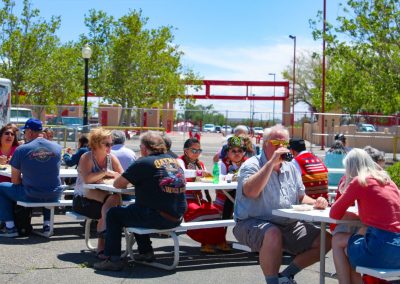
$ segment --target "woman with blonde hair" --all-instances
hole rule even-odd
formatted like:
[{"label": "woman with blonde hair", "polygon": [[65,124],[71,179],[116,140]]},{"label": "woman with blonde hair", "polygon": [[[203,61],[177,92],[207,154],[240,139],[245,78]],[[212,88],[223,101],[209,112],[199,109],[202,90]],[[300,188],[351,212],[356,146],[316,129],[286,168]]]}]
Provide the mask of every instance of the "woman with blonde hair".
[{"label": "woman with blonde hair", "polygon": [[[355,272],[356,266],[361,266],[392,269],[400,269],[400,192],[389,176],[364,150],[355,148],[348,153],[344,161],[346,179],[344,185],[343,195],[333,204],[329,216],[335,219],[360,219],[366,229],[355,234],[337,233],[332,242],[333,257],[339,283],[362,283],[360,274]],[[358,206],[358,215],[346,211],[355,201]]]},{"label": "woman with blonde hair", "polygon": [[121,198],[119,194],[111,194],[105,191],[94,189],[89,190],[84,188],[84,184],[97,183],[104,183],[117,177],[123,172],[122,166],[116,157],[111,154],[112,138],[111,131],[101,128],[97,128],[90,131],[89,142],[90,151],[82,155],[78,167],[78,177],[74,191],[73,210],[92,219],[98,219],[97,229],[98,235],[98,242],[97,253],[99,258],[103,259],[104,243],[104,232],[106,228],[105,218],[108,210],[112,207],[117,206],[121,204]]}]

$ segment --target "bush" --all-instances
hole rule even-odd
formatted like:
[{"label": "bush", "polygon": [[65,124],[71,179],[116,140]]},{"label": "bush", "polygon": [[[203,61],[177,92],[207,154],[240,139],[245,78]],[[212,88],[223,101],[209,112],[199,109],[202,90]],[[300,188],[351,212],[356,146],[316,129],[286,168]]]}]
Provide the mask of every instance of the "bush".
[{"label": "bush", "polygon": [[397,162],[386,169],[389,174],[391,178],[398,187],[400,188],[400,162]]}]

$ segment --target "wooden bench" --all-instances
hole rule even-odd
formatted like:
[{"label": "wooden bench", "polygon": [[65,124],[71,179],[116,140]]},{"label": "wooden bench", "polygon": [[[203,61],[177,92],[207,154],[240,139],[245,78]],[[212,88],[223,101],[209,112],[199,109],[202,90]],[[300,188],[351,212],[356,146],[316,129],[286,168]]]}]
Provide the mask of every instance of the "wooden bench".
[{"label": "wooden bench", "polygon": [[44,233],[39,231],[33,231],[34,233],[45,237],[49,237],[53,235],[54,231],[54,212],[56,207],[61,207],[72,206],[72,200],[58,200],[60,201],[52,202],[29,202],[17,201],[17,204],[24,207],[36,208],[37,207],[44,207],[50,210],[50,229],[48,233]]},{"label": "wooden bench", "polygon": [[164,234],[169,236],[173,239],[174,245],[174,258],[172,264],[168,265],[156,262],[143,262],[135,261],[142,264],[151,266],[167,270],[171,270],[175,269],[179,261],[179,239],[177,233],[181,232],[185,232],[189,230],[204,229],[209,228],[226,227],[235,225],[235,221],[233,219],[229,220],[217,220],[207,221],[191,222],[183,223],[179,226],[174,228],[158,230],[159,229],[153,229],[134,227],[127,227],[126,229],[127,251],[133,261],[133,246],[135,242],[134,234],[153,234],[151,233]]},{"label": "wooden bench", "polygon": [[368,275],[381,279],[388,281],[399,280],[400,280],[400,269],[387,269],[373,268],[367,267],[357,266],[355,271],[363,275],[365,274]]}]

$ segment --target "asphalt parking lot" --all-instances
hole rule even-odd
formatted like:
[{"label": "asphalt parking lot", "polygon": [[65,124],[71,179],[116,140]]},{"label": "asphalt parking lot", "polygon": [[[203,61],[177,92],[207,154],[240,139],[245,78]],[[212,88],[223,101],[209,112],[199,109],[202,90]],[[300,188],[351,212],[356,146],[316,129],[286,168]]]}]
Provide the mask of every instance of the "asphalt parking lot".
[{"label": "asphalt parking lot", "polygon": [[[165,271],[155,268],[127,263],[125,269],[119,272],[98,272],[93,270],[92,266],[97,260],[94,253],[87,250],[84,241],[84,228],[76,221],[62,214],[56,214],[55,219],[55,235],[48,239],[33,234],[29,237],[12,239],[0,238],[0,283],[142,283],[266,283],[258,264],[258,258],[257,254],[235,250],[231,253],[227,254],[204,255],[199,252],[199,244],[193,241],[185,234],[179,235],[181,258],[176,271]],[[208,133],[202,135],[201,141],[203,150],[202,158],[208,169],[212,169],[212,157],[226,139],[220,134]],[[171,239],[155,236],[152,240],[158,260],[168,263],[172,261],[173,244]],[[319,283],[319,262],[299,273],[296,277],[297,283]],[[173,144],[172,149],[178,154],[182,154],[182,145],[189,135],[182,133],[172,133],[171,136]],[[331,252],[326,256],[326,283],[337,283],[334,273],[334,268]],[[139,139],[136,137],[126,142],[128,147],[139,153]],[[42,217],[33,217],[33,223],[37,225],[37,229],[41,227]],[[228,229],[227,236],[228,241],[232,242],[236,241],[232,234],[231,229]],[[288,259],[284,258],[283,262],[288,265]]]}]

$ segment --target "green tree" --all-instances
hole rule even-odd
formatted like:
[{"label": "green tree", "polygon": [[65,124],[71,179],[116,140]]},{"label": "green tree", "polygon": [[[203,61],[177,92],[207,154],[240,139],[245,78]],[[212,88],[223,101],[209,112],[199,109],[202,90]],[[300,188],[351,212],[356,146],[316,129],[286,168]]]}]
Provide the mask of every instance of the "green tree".
[{"label": "green tree", "polygon": [[[328,25],[327,33],[323,35],[321,30],[316,28],[317,21],[311,21],[314,31],[314,39],[321,39],[324,35],[327,42],[327,53],[330,63],[329,74],[327,81],[330,93],[336,104],[341,106],[345,111],[352,112],[365,111],[389,114],[397,112],[400,104],[400,43],[399,25],[400,21],[400,3],[396,0],[348,0],[343,7],[344,15],[337,18],[337,26]],[[319,15],[319,24],[321,20]]]},{"label": "green tree", "polygon": [[[60,17],[53,17],[48,21],[43,20],[40,16],[39,10],[33,9],[31,3],[27,0],[23,0],[23,9],[20,16],[14,15],[15,2],[8,0],[2,0],[3,6],[0,11],[0,22],[1,26],[0,41],[0,70],[1,76],[10,78],[13,83],[12,94],[12,102],[16,104],[23,103],[27,103],[42,106],[70,102],[77,98],[78,84],[76,80],[76,72],[78,64],[75,58],[77,54],[76,49],[71,42],[61,46],[59,39],[55,34],[61,23]],[[28,94],[24,97],[19,96],[20,90]],[[37,110],[39,112],[43,111],[43,107]]]},{"label": "green tree", "polygon": [[[115,21],[103,12],[91,11],[86,23],[90,30],[88,37],[81,37],[96,46],[94,50],[98,57],[104,64],[97,63],[96,73],[92,73],[94,84],[94,90],[97,94],[101,93],[108,100],[119,104],[129,111],[133,108],[160,107],[164,102],[183,96],[185,88],[183,80],[187,79],[192,80],[197,78],[191,70],[187,70],[180,64],[182,53],[177,46],[173,44],[174,37],[172,31],[172,27],[164,26],[154,29],[145,29],[148,19],[143,17],[141,11],[131,11],[126,15]],[[101,34],[105,37],[104,41],[108,43],[108,49],[96,47],[101,43]]]}]

